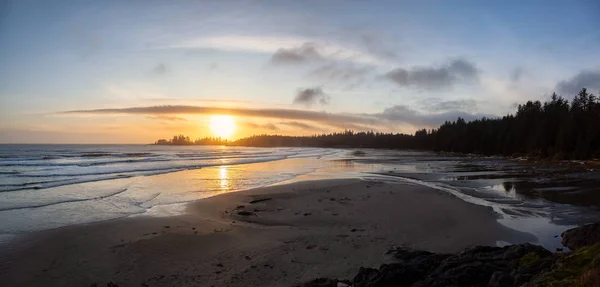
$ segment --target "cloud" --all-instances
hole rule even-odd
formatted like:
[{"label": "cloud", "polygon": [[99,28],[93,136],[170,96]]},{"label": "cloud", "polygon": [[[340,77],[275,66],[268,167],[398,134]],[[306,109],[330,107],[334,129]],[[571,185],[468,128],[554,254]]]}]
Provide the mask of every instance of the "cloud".
[{"label": "cloud", "polygon": [[153,68],[152,67],[151,73],[155,75],[161,76],[166,74],[168,70],[166,65],[163,63],[161,63],[159,64]]},{"label": "cloud", "polygon": [[324,56],[319,52],[319,46],[312,42],[308,42],[298,47],[286,49],[287,48],[281,48],[276,51],[272,56],[270,62],[273,64],[278,64],[282,65],[291,64],[302,64],[307,63],[312,61],[323,60]]},{"label": "cloud", "polygon": [[522,67],[517,67],[510,72],[510,80],[514,83],[519,82],[524,75],[525,71]]},{"label": "cloud", "polygon": [[365,65],[358,66],[353,64],[343,63],[328,63],[317,68],[309,72],[309,76],[319,79],[324,79],[332,81],[362,83],[366,78],[374,69],[372,66],[363,66]]},{"label": "cloud", "polygon": [[384,45],[384,42],[380,36],[372,32],[362,32],[359,37],[360,40],[367,49],[367,51],[371,53],[379,56],[385,59],[393,60],[397,58],[397,53],[393,50]]},{"label": "cloud", "polygon": [[434,112],[441,113],[439,112],[458,111],[467,112],[472,113],[477,111],[477,102],[471,99],[461,100],[457,100],[443,101],[437,98],[428,98],[421,101],[420,106],[421,108],[430,112]]},{"label": "cloud", "polygon": [[415,67],[409,70],[402,68],[395,69],[387,73],[384,77],[393,82],[401,86],[418,88],[432,90],[446,88],[450,87],[459,82],[477,81],[479,72],[474,64],[466,60],[460,59],[455,59],[441,66],[435,67]]},{"label": "cloud", "polygon": [[346,83],[354,86],[363,83],[368,75],[373,72],[376,65],[367,63],[363,61],[365,55],[358,52],[350,52],[350,50],[332,46],[328,44],[319,44],[312,42],[308,42],[299,46],[291,48],[280,48],[272,55],[269,64],[277,66],[301,66],[310,65],[310,69],[306,76],[323,81],[331,81],[339,83]]},{"label": "cloud", "polygon": [[398,105],[385,109],[382,113],[377,115],[380,118],[393,122],[399,122],[421,127],[436,127],[442,124],[446,121],[453,121],[460,117],[468,121],[470,121],[484,117],[489,118],[494,118],[497,116],[482,114],[475,114],[459,111],[449,111],[438,113],[426,114],[420,113],[404,105]]},{"label": "cloud", "polygon": [[230,100],[222,99],[224,100],[218,99],[206,99],[186,98],[150,98],[149,101],[158,102],[163,102],[184,101],[190,101],[202,103],[201,102],[216,104],[225,104],[230,103],[243,104],[247,104],[254,103],[254,102],[246,100]]},{"label": "cloud", "polygon": [[271,53],[282,47],[292,47],[300,45],[307,42],[312,42],[307,38],[284,37],[246,36],[219,36],[217,37],[212,37],[193,39],[185,41],[172,45],[152,48],[155,49],[211,49],[227,51],[242,51],[260,53]]},{"label": "cloud", "polygon": [[586,88],[591,91],[596,92],[600,89],[600,70],[596,71],[582,71],[573,77],[567,80],[561,82],[555,87],[559,94],[564,94],[568,96],[573,96],[577,94],[582,88]]},{"label": "cloud", "polygon": [[147,116],[148,119],[158,120],[165,121],[187,121],[187,119],[181,117],[164,115],[154,115],[156,116],[150,115],[152,116]]},{"label": "cloud", "polygon": [[283,119],[287,120],[310,121],[342,128],[350,124],[369,125],[376,125],[377,119],[368,115],[356,114],[336,114],[323,112],[289,109],[278,109],[274,108],[266,109],[262,109],[211,107],[180,105],[166,105],[164,106],[157,106],[139,107],[106,109],[82,110],[69,111],[58,113],[64,115],[75,115],[79,114],[90,115],[112,115],[119,114],[142,115],[176,115],[197,114],[214,115],[225,114],[235,116]]},{"label": "cloud", "polygon": [[263,125],[250,122],[246,122],[243,124],[247,127],[257,129],[262,129],[274,131],[280,130],[279,129],[275,124],[271,123],[263,124]]},{"label": "cloud", "polygon": [[299,90],[293,102],[295,104],[299,104],[307,106],[311,106],[317,103],[324,105],[329,104],[330,97],[326,94],[323,91],[319,86],[314,88],[310,88]]},{"label": "cloud", "polygon": [[288,121],[284,122],[281,122],[280,124],[289,126],[302,129],[318,130],[320,129],[315,126],[304,123],[296,121]]},{"label": "cloud", "polygon": [[65,115],[87,114],[96,115],[108,115],[121,114],[155,116],[201,114],[209,115],[214,114],[225,114],[234,116],[284,120],[281,124],[313,129],[313,126],[305,125],[305,122],[311,122],[319,125],[345,129],[365,130],[369,129],[378,130],[382,128],[393,131],[397,131],[403,128],[403,124],[411,127],[428,128],[436,127],[446,121],[454,121],[459,116],[468,121],[483,117],[494,118],[495,115],[475,114],[459,111],[449,111],[438,113],[422,113],[403,105],[397,105],[386,109],[380,113],[364,114],[350,113],[334,113],[289,109],[256,109],[189,106],[157,106],[124,108],[68,111],[59,113]]},{"label": "cloud", "polygon": [[[200,38],[183,41],[172,45],[159,46],[148,49],[154,50],[175,49],[211,49],[230,52],[241,52],[267,54],[272,54],[275,58],[275,63],[282,63],[277,60],[283,60],[283,63],[296,63],[293,56],[298,56],[298,59],[306,60],[304,57],[320,57],[332,60],[349,61],[370,64],[387,64],[386,59],[381,57],[377,54],[372,53],[368,49],[358,49],[354,46],[332,41],[328,39],[293,37],[283,37],[259,35],[260,36],[237,36],[225,36]],[[285,61],[291,59],[291,62]]]}]

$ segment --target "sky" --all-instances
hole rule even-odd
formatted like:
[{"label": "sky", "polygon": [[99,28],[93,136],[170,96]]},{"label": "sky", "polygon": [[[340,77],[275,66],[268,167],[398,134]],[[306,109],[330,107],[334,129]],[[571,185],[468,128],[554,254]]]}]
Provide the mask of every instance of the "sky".
[{"label": "sky", "polygon": [[600,90],[600,1],[536,1],[376,1],[341,0],[305,1],[71,1],[0,0],[0,143],[148,143],[180,133],[195,138],[215,135],[210,126],[210,115],[232,115],[237,126],[230,139],[260,134],[308,135],[349,129],[401,133],[411,133],[420,128],[434,128],[459,116],[468,120],[484,117],[498,117],[515,112],[516,106],[529,100],[546,100],[553,91],[569,99],[584,86],[597,95]]}]

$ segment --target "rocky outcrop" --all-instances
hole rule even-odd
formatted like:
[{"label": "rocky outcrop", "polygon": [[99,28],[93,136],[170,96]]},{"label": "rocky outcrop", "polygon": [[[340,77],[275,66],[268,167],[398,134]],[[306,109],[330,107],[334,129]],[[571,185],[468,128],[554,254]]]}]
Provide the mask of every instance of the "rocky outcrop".
[{"label": "rocky outcrop", "polygon": [[600,223],[592,223],[594,224],[589,224],[576,228],[568,230],[562,233],[562,243],[571,250],[575,250],[585,246],[590,246],[600,242]]},{"label": "rocky outcrop", "polygon": [[402,249],[393,251],[394,255],[398,262],[391,264],[384,264],[379,269],[361,268],[351,282],[322,279],[309,282],[300,286],[309,287],[337,287],[345,284],[356,287],[401,286],[423,287],[430,286],[520,286],[530,281],[533,276],[551,268],[553,262],[551,253],[542,247],[529,244],[524,244],[505,247],[477,247],[466,250],[459,254],[436,254],[424,251],[413,251]]},{"label": "rocky outcrop", "polygon": [[361,268],[352,280],[342,280],[322,278],[300,285],[304,287],[385,287],[389,286],[404,287],[480,286],[484,287],[527,286],[533,287],[550,286],[600,286],[600,222],[572,229],[562,233],[563,244],[573,251],[553,254],[540,246],[528,244],[514,245],[501,248],[497,247],[477,247],[466,250],[459,254],[437,254],[424,251],[414,251],[403,249],[391,251],[397,262],[383,265],[378,269],[370,268]]}]

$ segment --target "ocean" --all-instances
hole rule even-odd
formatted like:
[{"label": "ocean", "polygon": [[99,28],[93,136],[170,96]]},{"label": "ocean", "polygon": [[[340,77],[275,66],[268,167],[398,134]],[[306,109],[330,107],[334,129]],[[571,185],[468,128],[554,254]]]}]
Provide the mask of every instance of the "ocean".
[{"label": "ocean", "polygon": [[[172,205],[199,199],[225,192],[229,192],[263,186],[291,179],[299,175],[312,172],[325,165],[325,158],[334,158],[343,151],[330,149],[221,147],[209,146],[106,145],[0,145],[0,230],[4,233],[18,233],[41,230],[76,224],[86,223],[132,215],[148,213],[156,206]],[[257,163],[267,163],[257,169]]]},{"label": "ocean", "polygon": [[[185,203],[224,193],[295,181],[340,178],[360,178],[367,180],[410,183],[429,186],[454,195],[466,201],[489,207],[499,215],[499,221],[511,228],[534,233],[540,238],[554,237],[557,233],[581,223],[598,219],[597,188],[600,178],[597,172],[583,174],[554,168],[542,168],[491,157],[444,156],[429,152],[362,149],[358,154],[355,149],[297,148],[266,148],[210,146],[106,145],[0,145],[0,236],[14,235],[78,224],[83,224],[129,216],[166,216],[185,212]],[[559,246],[556,240],[541,242],[546,246]],[[580,201],[581,194],[587,195],[586,200]]]}]

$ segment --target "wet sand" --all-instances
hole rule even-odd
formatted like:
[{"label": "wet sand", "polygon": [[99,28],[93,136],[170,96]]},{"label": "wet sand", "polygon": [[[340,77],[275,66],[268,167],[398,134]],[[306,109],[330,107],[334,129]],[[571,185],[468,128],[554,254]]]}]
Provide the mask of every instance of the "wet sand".
[{"label": "wet sand", "polygon": [[377,267],[386,261],[386,251],[401,246],[440,252],[457,252],[472,245],[495,245],[499,241],[514,243],[536,241],[533,235],[512,230],[497,223],[495,214],[489,208],[468,203],[441,191],[418,185],[385,183],[349,179],[312,181],[267,187],[221,195],[187,204],[185,214],[166,217],[137,216],[91,224],[74,226],[30,234],[14,244],[11,252],[0,259],[0,281],[7,286],[89,286],[94,283],[104,287],[108,281],[123,286],[291,286],[317,277],[348,278],[355,274],[360,266]]}]

